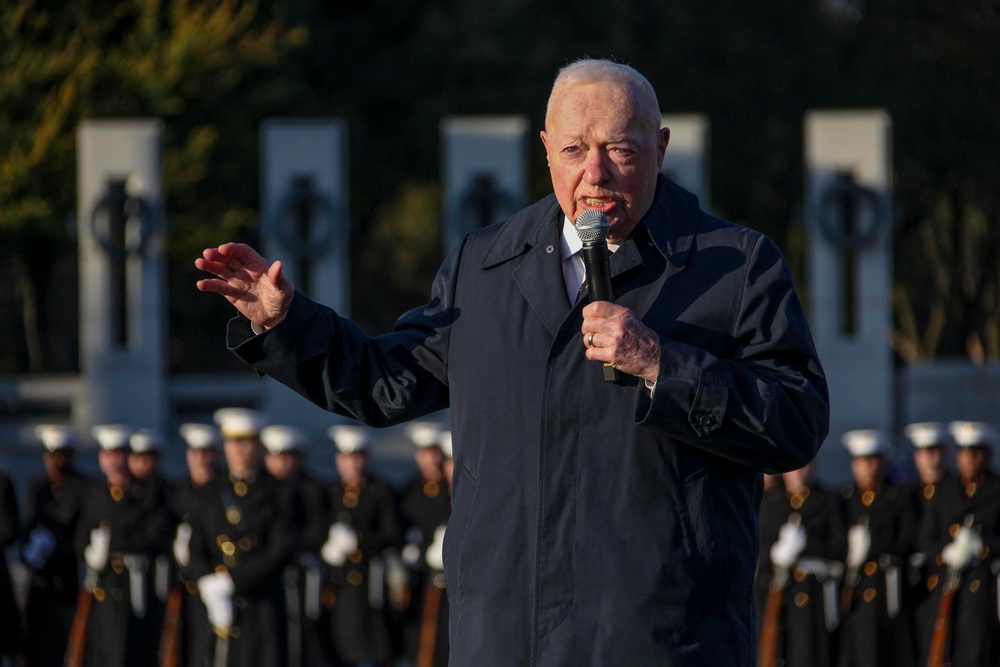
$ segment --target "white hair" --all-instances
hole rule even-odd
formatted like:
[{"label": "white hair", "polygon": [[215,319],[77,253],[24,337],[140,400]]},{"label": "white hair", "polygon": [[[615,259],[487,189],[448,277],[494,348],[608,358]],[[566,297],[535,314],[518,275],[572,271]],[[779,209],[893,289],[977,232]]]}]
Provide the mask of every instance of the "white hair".
[{"label": "white hair", "polygon": [[634,94],[637,114],[655,128],[659,128],[661,123],[659,107],[655,91],[649,81],[631,66],[604,59],[588,59],[576,60],[560,69],[554,81],[548,101],[545,120],[547,128],[556,93],[562,89],[585,83],[608,82],[627,87]]}]

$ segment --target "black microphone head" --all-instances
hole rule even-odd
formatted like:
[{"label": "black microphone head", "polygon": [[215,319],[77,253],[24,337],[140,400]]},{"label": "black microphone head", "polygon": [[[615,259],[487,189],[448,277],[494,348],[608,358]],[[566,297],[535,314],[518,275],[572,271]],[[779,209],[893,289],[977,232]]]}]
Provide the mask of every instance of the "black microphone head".
[{"label": "black microphone head", "polygon": [[584,242],[602,241],[607,238],[610,228],[610,223],[607,218],[601,211],[594,209],[585,209],[578,217],[575,223],[575,228],[579,238]]}]

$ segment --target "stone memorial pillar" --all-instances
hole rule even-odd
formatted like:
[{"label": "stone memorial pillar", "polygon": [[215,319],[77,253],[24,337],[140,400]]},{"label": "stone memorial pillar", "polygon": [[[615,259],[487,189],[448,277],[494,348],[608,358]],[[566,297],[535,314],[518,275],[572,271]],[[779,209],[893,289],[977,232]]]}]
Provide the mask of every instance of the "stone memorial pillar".
[{"label": "stone memorial pillar", "polygon": [[885,110],[810,111],[805,118],[805,145],[809,273],[810,326],[829,382],[831,397],[831,431],[821,455],[820,475],[829,480],[843,480],[849,478],[848,458],[839,438],[847,430],[862,428],[894,429],[895,418],[894,374],[891,345],[892,232],[891,217],[891,119]]},{"label": "stone memorial pillar", "polygon": [[[350,243],[351,229],[347,199],[347,128],[344,122],[336,119],[316,120],[275,120],[267,120],[261,127],[261,241],[263,254],[270,260],[282,260],[286,274],[299,290],[318,302],[331,307],[344,317],[350,317]],[[321,442],[332,415],[312,405],[279,383],[269,380],[265,384],[263,409],[271,419],[285,419],[284,423],[299,425],[312,431]]]},{"label": "stone memorial pillar", "polygon": [[527,197],[526,173],[528,120],[523,116],[484,117],[448,117],[441,121],[443,183],[444,193],[443,234],[446,253],[457,245],[466,233],[480,227],[502,221],[525,205]]},{"label": "stone memorial pillar", "polygon": [[123,423],[163,431],[168,411],[166,388],[166,311],[163,244],[165,232],[161,169],[162,123],[158,120],[130,120],[84,120],[78,128],[78,224],[80,295],[81,394],[75,402],[74,423],[86,433],[94,423]]},{"label": "stone memorial pillar", "polygon": [[670,129],[670,138],[660,171],[670,179],[697,196],[703,210],[711,210],[710,201],[709,157],[710,139],[710,123],[707,116],[700,114],[668,114],[662,116],[661,125]]}]

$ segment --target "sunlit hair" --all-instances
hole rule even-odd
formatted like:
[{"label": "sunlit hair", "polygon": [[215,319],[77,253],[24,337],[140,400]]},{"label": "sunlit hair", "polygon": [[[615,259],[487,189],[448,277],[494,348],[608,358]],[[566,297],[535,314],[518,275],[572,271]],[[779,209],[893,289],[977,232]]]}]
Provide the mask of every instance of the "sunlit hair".
[{"label": "sunlit hair", "polygon": [[560,69],[556,77],[548,100],[545,123],[547,128],[554,101],[561,89],[585,83],[609,82],[627,87],[634,95],[636,113],[655,130],[661,126],[661,118],[656,94],[652,86],[646,78],[631,66],[604,59],[581,59],[571,63]]}]

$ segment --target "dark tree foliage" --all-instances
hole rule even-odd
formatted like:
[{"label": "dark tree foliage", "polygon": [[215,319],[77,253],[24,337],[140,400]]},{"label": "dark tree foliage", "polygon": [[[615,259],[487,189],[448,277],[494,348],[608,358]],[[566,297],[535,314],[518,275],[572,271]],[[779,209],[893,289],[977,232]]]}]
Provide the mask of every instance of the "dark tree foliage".
[{"label": "dark tree foliage", "polygon": [[0,8],[0,251],[18,270],[19,289],[0,297],[0,373],[72,370],[76,363],[72,287],[74,240],[66,223],[75,203],[73,135],[79,118],[98,115],[150,115],[164,118],[168,134],[165,170],[170,216],[170,368],[178,372],[232,368],[220,331],[231,310],[216,298],[195,292],[192,259],[204,246],[230,240],[256,240],[258,125],[266,116],[341,117],[349,124],[353,275],[352,315],[368,332],[383,332],[403,310],[423,302],[440,258],[439,120],[453,114],[524,114],[532,123],[530,181],[534,198],[550,192],[538,130],[542,129],[545,101],[557,68],[581,56],[608,57],[631,64],[650,77],[665,113],[698,111],[711,117],[711,208],[726,217],[766,232],[781,244],[799,273],[803,264],[802,116],[811,108],[884,107],[893,117],[896,181],[896,349],[905,362],[958,353],[980,360],[1000,358],[999,189],[1000,85],[998,78],[1000,19],[997,1],[795,0],[635,3],[498,0],[375,0],[365,3],[331,3],[314,0],[209,1],[71,0],[58,3],[18,0]]}]

